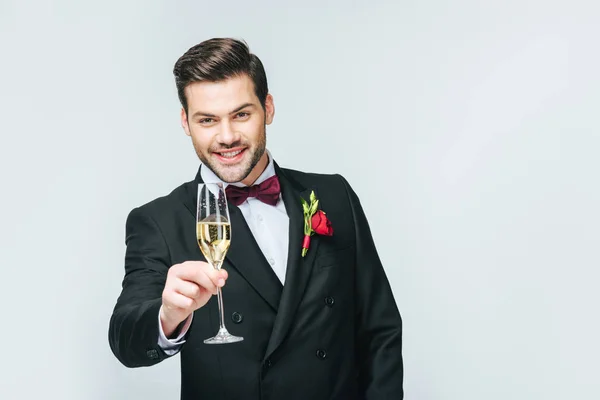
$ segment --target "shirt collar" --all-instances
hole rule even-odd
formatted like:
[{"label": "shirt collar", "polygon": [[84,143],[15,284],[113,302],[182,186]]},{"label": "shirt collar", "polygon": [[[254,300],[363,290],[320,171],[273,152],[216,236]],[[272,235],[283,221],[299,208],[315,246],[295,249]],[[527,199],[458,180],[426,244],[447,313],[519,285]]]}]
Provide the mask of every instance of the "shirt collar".
[{"label": "shirt collar", "polygon": [[[202,164],[200,171],[201,177],[204,183],[222,183],[225,189],[229,184],[240,187],[248,186],[240,182],[230,183],[224,182],[209,168]],[[254,183],[254,185],[258,185],[267,179],[275,175],[275,170],[273,158],[270,152],[266,150],[269,159],[267,167],[259,177]]]}]

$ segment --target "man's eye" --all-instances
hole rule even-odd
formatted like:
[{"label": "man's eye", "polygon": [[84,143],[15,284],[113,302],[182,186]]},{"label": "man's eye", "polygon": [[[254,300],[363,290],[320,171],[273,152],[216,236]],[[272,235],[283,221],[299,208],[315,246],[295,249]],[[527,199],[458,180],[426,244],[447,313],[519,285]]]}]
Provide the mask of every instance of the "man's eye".
[{"label": "man's eye", "polygon": [[236,115],[238,119],[244,119],[248,117],[249,115],[249,113],[245,112],[240,112]]},{"label": "man's eye", "polygon": [[209,124],[215,121],[211,118],[204,118],[199,121],[200,124]]}]

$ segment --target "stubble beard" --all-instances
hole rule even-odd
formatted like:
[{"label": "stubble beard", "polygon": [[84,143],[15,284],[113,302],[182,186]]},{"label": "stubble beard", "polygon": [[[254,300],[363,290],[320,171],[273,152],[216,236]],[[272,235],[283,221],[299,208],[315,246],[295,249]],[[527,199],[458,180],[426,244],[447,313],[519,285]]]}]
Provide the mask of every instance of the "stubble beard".
[{"label": "stubble beard", "polygon": [[220,151],[241,146],[248,147],[244,150],[251,153],[249,160],[242,163],[231,167],[219,165],[218,162],[212,162],[210,158],[193,142],[196,153],[202,163],[210,169],[221,181],[229,183],[240,182],[248,176],[260,161],[266,150],[266,124],[254,148],[247,146],[249,143],[241,142],[237,142],[230,145],[217,145],[210,148],[207,154],[211,154],[215,151]]}]

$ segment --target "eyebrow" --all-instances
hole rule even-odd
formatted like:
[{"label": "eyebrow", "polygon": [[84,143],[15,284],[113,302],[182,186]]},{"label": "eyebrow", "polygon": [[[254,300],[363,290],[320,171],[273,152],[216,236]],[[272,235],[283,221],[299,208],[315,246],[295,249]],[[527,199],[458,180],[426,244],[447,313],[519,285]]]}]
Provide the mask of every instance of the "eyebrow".
[{"label": "eyebrow", "polygon": [[[202,111],[196,111],[192,116],[192,118],[196,118],[202,116],[214,118],[217,118],[217,116],[213,114],[204,112]],[[252,107],[256,106],[252,103],[245,103],[240,106],[229,112],[229,115],[234,114],[247,107]]]}]

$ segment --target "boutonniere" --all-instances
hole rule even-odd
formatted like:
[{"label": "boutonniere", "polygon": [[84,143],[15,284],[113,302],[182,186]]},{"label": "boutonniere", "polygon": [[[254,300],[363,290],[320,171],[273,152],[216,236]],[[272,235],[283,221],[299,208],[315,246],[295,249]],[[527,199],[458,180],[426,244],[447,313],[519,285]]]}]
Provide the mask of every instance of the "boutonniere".
[{"label": "boutonniere", "polygon": [[309,249],[311,236],[316,233],[320,235],[331,236],[333,235],[333,229],[329,220],[326,216],[326,213],[318,209],[319,200],[316,197],[313,190],[310,196],[310,204],[303,198],[301,198],[304,215],[304,238],[302,248],[302,257],[304,257]]}]

